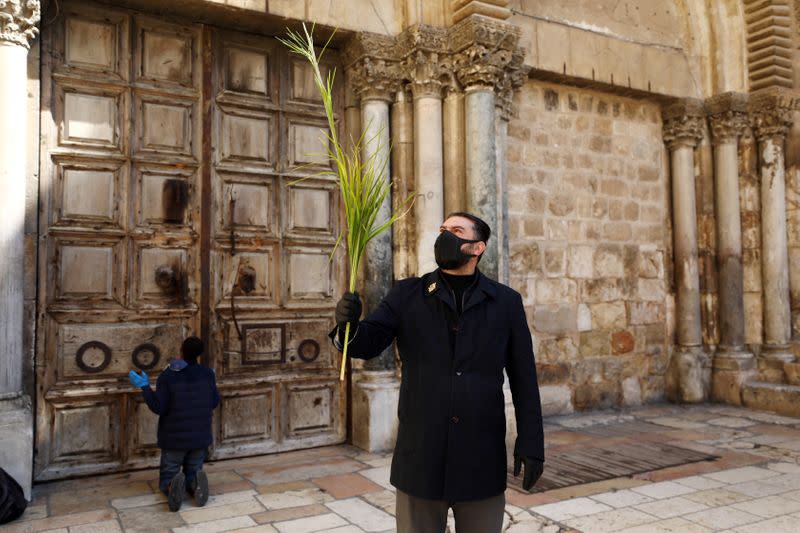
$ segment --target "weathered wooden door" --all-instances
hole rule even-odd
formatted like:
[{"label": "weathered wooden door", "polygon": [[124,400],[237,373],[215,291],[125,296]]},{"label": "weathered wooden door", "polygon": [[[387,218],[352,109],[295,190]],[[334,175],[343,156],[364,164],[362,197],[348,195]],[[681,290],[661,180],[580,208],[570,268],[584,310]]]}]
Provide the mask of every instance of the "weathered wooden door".
[{"label": "weathered wooden door", "polygon": [[215,456],[228,457],[341,442],[344,437],[344,390],[336,379],[336,360],[323,334],[330,325],[333,297],[341,283],[339,261],[327,262],[340,219],[333,183],[320,178],[294,183],[320,167],[292,170],[311,152],[319,152],[321,106],[314,100],[306,69],[288,57],[273,38],[243,35],[83,2],[63,2],[56,20],[43,28],[39,304],[37,351],[36,478],[41,480],[154,465],[156,458],[156,420],[127,381],[128,369],[146,369],[154,379],[188,334],[208,339],[207,362],[216,371],[223,401],[215,416]]}]

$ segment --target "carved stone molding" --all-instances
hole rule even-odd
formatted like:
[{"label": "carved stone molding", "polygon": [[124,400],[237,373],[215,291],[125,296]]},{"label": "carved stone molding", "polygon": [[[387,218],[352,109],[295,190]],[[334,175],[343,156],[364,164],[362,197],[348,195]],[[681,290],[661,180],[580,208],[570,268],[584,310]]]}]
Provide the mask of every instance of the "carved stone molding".
[{"label": "carved stone molding", "polygon": [[452,20],[454,24],[472,15],[479,14],[492,18],[502,20],[510,18],[512,13],[508,6],[508,0],[452,0],[451,4],[453,13]]},{"label": "carved stone molding", "polygon": [[459,81],[466,87],[480,85],[497,88],[503,78],[505,71],[519,53],[517,47],[520,36],[520,29],[516,26],[478,15],[473,15],[457,23],[449,30],[450,48],[455,55],[454,64]]},{"label": "carved stone molding", "polygon": [[669,149],[672,150],[682,146],[695,147],[703,137],[703,122],[705,115],[702,101],[694,99],[685,99],[667,106],[662,110],[663,124],[663,138]]},{"label": "carved stone molding", "polygon": [[729,142],[734,142],[745,133],[748,126],[748,96],[740,93],[724,93],[707,99],[705,105],[708,115],[713,144],[719,144]]},{"label": "carved stone molding", "polygon": [[800,109],[800,94],[792,90],[780,88],[771,88],[751,93],[749,100],[749,110],[751,126],[756,139],[760,141],[770,138],[784,138],[792,126],[794,110]]},{"label": "carved stone molding", "polygon": [[40,0],[0,0],[0,42],[13,43],[28,48],[38,32],[37,24],[40,20]]},{"label": "carved stone molding", "polygon": [[344,61],[347,71],[347,77],[349,88],[355,97],[363,100],[378,99],[391,102],[402,81],[401,65],[396,56],[396,42],[394,38],[382,35],[365,32],[360,32],[350,39],[344,51]]}]

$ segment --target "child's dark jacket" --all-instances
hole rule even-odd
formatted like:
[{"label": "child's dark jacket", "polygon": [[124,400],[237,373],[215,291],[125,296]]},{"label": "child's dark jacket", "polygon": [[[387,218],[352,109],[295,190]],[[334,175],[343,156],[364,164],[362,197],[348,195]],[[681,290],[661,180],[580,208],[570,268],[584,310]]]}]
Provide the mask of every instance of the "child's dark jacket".
[{"label": "child's dark jacket", "polygon": [[148,386],[142,388],[143,396],[149,408],[159,416],[158,431],[158,446],[163,449],[179,449],[184,450],[206,448],[212,443],[211,423],[213,410],[218,406],[220,400],[216,385],[214,372],[208,367],[194,363],[186,363],[181,360],[175,360],[161,374],[158,379],[155,392]]}]

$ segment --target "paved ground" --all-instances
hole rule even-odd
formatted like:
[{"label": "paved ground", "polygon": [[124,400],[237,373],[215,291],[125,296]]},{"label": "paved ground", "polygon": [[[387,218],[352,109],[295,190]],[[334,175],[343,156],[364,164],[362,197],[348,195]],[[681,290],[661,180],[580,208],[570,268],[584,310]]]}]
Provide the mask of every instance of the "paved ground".
[{"label": "paved ground", "polygon": [[[511,533],[584,531],[591,533],[609,531],[644,532],[671,531],[688,532],[723,531],[773,533],[800,531],[800,419],[722,406],[679,407],[666,405],[621,412],[603,412],[552,418],[546,420],[546,442],[550,451],[579,448],[583,446],[656,440],[719,455],[720,460],[670,468],[644,474],[533,494],[507,490],[506,531]],[[53,531],[72,533],[127,531],[188,533],[225,531],[298,533],[322,531],[344,533],[393,531],[394,494],[388,479],[390,456],[365,454],[352,447],[341,446],[270,456],[218,462],[207,465],[213,495],[205,508],[196,508],[187,500],[180,513],[170,513],[155,487],[155,470],[37,485],[34,501],[20,522],[1,528],[4,532]],[[631,422],[654,424],[662,429],[639,433],[621,430],[637,426]]]}]

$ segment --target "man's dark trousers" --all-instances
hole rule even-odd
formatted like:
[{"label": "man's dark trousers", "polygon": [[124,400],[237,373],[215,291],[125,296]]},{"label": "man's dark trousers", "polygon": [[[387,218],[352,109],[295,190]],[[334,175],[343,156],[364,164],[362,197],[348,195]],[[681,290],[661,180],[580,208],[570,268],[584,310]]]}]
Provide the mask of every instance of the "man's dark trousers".
[{"label": "man's dark trousers", "polygon": [[442,533],[446,531],[448,510],[452,507],[456,525],[456,533],[485,533],[500,532],[502,528],[505,504],[505,497],[504,493],[485,499],[470,501],[450,503],[445,501],[416,498],[398,490],[396,500],[396,513],[398,528],[397,533]]},{"label": "man's dark trousers", "polygon": [[162,449],[161,456],[159,478],[159,488],[164,494],[168,494],[170,482],[182,469],[185,476],[187,487],[192,487],[197,474],[202,468],[206,453],[206,449],[182,450],[174,450]]}]

